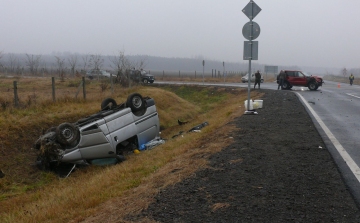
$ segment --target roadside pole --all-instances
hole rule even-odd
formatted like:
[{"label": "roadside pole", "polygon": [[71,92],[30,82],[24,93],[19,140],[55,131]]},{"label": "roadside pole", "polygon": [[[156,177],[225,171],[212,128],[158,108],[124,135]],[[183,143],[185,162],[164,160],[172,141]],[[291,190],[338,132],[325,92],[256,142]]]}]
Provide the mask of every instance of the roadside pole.
[{"label": "roadside pole", "polygon": [[223,74],[224,84],[225,86],[225,62],[223,60]]},{"label": "roadside pole", "polygon": [[245,112],[245,114],[257,114],[250,110],[250,100],[251,78],[251,60],[257,60],[258,58],[258,41],[252,41],[254,40],[258,37],[260,33],[260,29],[259,25],[255,22],[252,21],[261,10],[261,9],[253,0],[249,0],[251,1],[245,6],[245,8],[241,11],[251,20],[243,26],[243,30],[242,31],[243,35],[248,41],[244,41],[243,60],[249,60],[248,77],[248,91],[247,108]]},{"label": "roadside pole", "polygon": [[203,67],[203,76],[202,74],[203,80],[203,86],[204,84],[204,69],[205,61],[203,59],[202,63]]}]

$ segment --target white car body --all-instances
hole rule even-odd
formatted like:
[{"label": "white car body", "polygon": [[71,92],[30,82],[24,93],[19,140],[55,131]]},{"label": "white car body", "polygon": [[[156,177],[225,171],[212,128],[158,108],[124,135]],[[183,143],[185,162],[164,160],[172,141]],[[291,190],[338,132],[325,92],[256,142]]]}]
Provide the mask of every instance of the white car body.
[{"label": "white car body", "polygon": [[[242,83],[247,83],[248,81],[248,74],[244,75],[241,79]],[[251,75],[251,79],[250,80],[251,82],[255,82],[255,75],[253,72]],[[261,76],[261,83],[265,82],[264,81],[264,79],[262,75]]]}]

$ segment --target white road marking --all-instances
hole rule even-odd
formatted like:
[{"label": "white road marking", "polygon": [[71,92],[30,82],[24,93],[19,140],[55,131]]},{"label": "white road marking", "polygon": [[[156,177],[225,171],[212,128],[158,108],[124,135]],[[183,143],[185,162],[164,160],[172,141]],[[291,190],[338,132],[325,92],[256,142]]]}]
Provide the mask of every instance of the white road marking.
[{"label": "white road marking", "polygon": [[307,107],[319,124],[320,126],[331,141],[341,156],[359,182],[360,182],[360,169],[359,167],[354,161],[351,157],[346,151],[340,143],[331,132],[328,128],[323,122],[317,114],[310,106],[302,96],[298,93],[296,93],[301,99]]},{"label": "white road marking", "polygon": [[346,93],[347,95],[358,98],[360,99],[360,96],[358,96],[348,93]]}]

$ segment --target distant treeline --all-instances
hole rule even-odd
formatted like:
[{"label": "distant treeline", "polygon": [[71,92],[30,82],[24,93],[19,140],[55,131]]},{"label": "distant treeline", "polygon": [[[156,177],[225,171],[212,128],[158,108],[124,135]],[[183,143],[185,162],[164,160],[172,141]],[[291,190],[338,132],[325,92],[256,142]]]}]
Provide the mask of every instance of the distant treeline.
[{"label": "distant treeline", "polygon": [[[119,65],[115,63],[119,56],[113,55],[76,54],[66,53],[58,53],[51,55],[18,54],[10,53],[0,53],[0,73],[4,74],[16,74],[49,75],[63,73],[73,75],[77,72],[96,68],[106,70],[115,74],[118,69]],[[202,65],[203,59],[199,58],[171,58],[141,55],[126,55],[126,59],[132,64],[141,64],[142,68],[149,71],[163,72],[163,71],[179,73],[184,72],[202,75],[203,69],[207,74],[220,73],[222,75],[224,72],[228,74],[241,73],[247,73],[249,65],[248,61],[240,60],[243,58],[239,58],[239,62],[233,62],[210,60],[204,59],[206,65]],[[283,66],[275,64],[261,64],[256,61],[252,61],[251,67],[253,72],[260,70],[263,74],[265,65],[274,66],[278,66],[278,70],[285,69],[289,69],[304,70],[311,74],[330,75],[343,75],[345,69],[349,74],[352,73],[356,76],[360,76],[360,68],[329,68],[297,66]]]}]

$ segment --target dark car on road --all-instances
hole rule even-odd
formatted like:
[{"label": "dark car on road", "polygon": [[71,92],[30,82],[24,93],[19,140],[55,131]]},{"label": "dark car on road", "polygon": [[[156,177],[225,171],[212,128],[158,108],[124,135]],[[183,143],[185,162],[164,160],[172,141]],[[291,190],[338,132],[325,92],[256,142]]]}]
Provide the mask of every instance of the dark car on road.
[{"label": "dark car on road", "polygon": [[134,82],[147,84],[149,83],[153,83],[155,81],[155,77],[152,75],[148,73],[144,70],[128,70],[129,74],[129,76]]},{"label": "dark car on road", "polygon": [[[316,76],[310,75],[305,72],[297,70],[285,70],[281,71],[286,73],[286,78],[283,83],[282,88],[283,89],[290,89],[294,86],[300,86],[307,87],[311,90],[317,90],[324,82],[322,78],[318,76]],[[277,83],[279,83],[279,74],[277,77]]]}]

